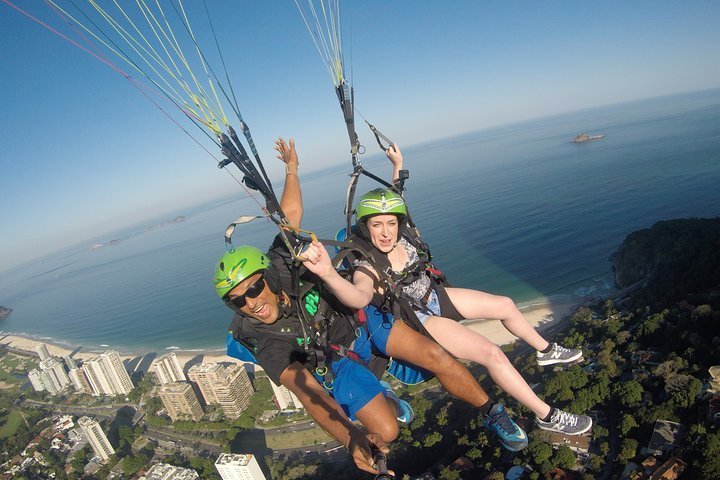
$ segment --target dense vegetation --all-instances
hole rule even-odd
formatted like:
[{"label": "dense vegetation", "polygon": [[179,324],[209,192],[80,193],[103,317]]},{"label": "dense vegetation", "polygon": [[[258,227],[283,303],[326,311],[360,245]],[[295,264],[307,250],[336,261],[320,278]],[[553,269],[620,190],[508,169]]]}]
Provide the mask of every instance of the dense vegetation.
[{"label": "dense vegetation", "polygon": [[[549,372],[537,366],[533,355],[508,353],[528,384],[538,383],[538,394],[550,403],[573,412],[590,414],[595,420],[584,478],[616,478],[629,461],[641,462],[640,449],[647,446],[657,418],[683,423],[686,427],[685,443],[673,453],[688,463],[686,478],[720,478],[720,430],[707,419],[707,397],[701,394],[711,365],[720,365],[720,219],[692,219],[657,223],[652,228],[630,234],[613,257],[615,277],[620,289],[636,284],[637,288],[619,299],[599,301],[578,309],[572,317],[570,327],[557,339],[570,346],[584,346],[586,361],[581,365]],[[567,469],[576,465],[576,455],[567,446],[553,449],[542,432],[527,423],[531,444],[519,454],[507,454],[484,428],[477,412],[439,390],[429,389],[411,398],[416,417],[409,427],[403,427],[399,440],[393,444],[389,462],[402,479],[430,470],[439,479],[503,478],[501,474],[513,465],[524,465],[533,469],[528,478],[540,478],[557,468]],[[275,462],[272,466],[274,478],[368,478],[345,465]],[[532,414],[486,380],[482,383],[494,396],[502,400],[515,417],[532,418]],[[658,351],[660,362],[652,365],[642,364],[633,354],[644,350]],[[447,467],[463,455],[475,464],[471,470],[458,471]],[[482,369],[474,367],[474,371],[483,379]]]}]

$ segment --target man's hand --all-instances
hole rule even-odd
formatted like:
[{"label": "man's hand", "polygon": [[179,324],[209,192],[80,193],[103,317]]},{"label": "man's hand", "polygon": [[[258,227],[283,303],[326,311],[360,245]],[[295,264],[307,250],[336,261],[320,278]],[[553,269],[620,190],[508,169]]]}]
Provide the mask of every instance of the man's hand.
[{"label": "man's hand", "polygon": [[[373,453],[373,449],[379,450],[385,453],[389,453],[389,448],[380,435],[371,433],[364,435],[358,431],[358,434],[352,436],[348,448],[358,469],[377,475],[378,471],[374,464]],[[387,473],[393,474],[392,471]]]},{"label": "man's hand", "polygon": [[291,138],[287,144],[281,136],[275,143],[274,149],[279,152],[278,158],[286,164],[298,164],[298,159],[295,147],[294,139]]},{"label": "man's hand", "polygon": [[386,151],[386,155],[393,165],[394,169],[398,170],[402,169],[403,161],[403,156],[399,148],[396,144],[392,144]]},{"label": "man's hand", "polygon": [[326,278],[328,274],[334,271],[330,258],[324,246],[318,241],[313,241],[301,255],[301,256],[307,259],[303,263],[308,270],[322,279]]}]

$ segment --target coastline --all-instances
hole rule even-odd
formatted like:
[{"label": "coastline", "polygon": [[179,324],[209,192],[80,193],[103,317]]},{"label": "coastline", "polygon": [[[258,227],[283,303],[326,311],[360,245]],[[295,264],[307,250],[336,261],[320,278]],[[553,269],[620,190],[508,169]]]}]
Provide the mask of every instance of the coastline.
[{"label": "coastline", "polygon": [[[224,348],[214,349],[196,349],[191,350],[169,349],[158,352],[152,351],[132,352],[122,351],[111,346],[101,350],[90,350],[83,347],[58,342],[51,339],[44,340],[24,334],[2,332],[0,336],[0,346],[21,351],[37,357],[37,347],[41,344],[45,344],[51,356],[62,357],[70,356],[84,362],[97,356],[104,351],[113,350],[118,350],[121,359],[130,373],[141,372],[147,372],[152,365],[155,359],[169,352],[174,352],[182,369],[186,372],[193,365],[201,363],[229,363],[246,364],[244,362],[228,356]],[[252,371],[262,368],[254,365],[247,370]]]},{"label": "coastline", "polygon": [[[58,357],[70,356],[79,360],[86,361],[97,356],[103,351],[117,349],[125,365],[131,373],[148,371],[155,359],[169,352],[174,352],[183,370],[187,372],[190,366],[201,363],[232,363],[243,364],[247,363],[228,356],[224,348],[208,349],[193,349],[185,350],[169,348],[161,351],[126,351],[109,346],[105,349],[88,349],[84,347],[56,341],[52,339],[44,339],[24,334],[1,332],[0,337],[0,345],[37,356],[37,347],[44,343],[51,355]],[[530,324],[541,332],[569,316],[577,307],[583,304],[581,299],[567,296],[538,299],[518,307]],[[504,328],[499,320],[474,319],[463,321],[463,325],[481,334],[499,346],[514,342],[517,338]],[[261,368],[253,364],[247,369],[253,371]]]},{"label": "coastline", "polygon": [[[530,324],[541,333],[550,327],[559,323],[574,312],[576,308],[584,304],[583,299],[567,296],[558,296],[541,299],[525,304],[518,304],[518,308],[523,314]],[[504,327],[501,321],[497,320],[476,319],[462,321],[463,325],[484,336],[497,345],[507,345],[518,339]]]}]

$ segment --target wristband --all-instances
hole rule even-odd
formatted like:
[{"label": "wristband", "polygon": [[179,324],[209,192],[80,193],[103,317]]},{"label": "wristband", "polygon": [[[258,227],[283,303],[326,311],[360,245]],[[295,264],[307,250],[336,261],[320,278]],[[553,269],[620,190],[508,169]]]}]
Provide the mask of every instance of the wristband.
[{"label": "wristband", "polygon": [[295,162],[297,163],[286,163],[285,170],[286,171],[286,175],[288,175],[292,174],[297,176],[298,172],[298,168],[299,162]]}]

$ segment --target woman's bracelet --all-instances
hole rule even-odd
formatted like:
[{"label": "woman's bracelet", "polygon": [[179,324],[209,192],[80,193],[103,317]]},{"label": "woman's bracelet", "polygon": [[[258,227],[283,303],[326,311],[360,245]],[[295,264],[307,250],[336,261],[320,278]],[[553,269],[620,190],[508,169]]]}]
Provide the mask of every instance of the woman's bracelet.
[{"label": "woman's bracelet", "polygon": [[294,162],[296,163],[286,163],[285,169],[286,173],[286,175],[288,175],[292,174],[297,176],[298,172],[298,168],[299,162]]}]

